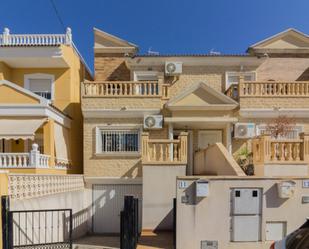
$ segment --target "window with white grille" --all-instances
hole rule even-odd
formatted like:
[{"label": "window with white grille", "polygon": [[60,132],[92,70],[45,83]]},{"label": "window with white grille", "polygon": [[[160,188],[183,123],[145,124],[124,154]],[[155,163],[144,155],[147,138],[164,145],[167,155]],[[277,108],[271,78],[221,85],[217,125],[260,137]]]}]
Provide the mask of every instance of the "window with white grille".
[{"label": "window with white grille", "polygon": [[47,79],[29,79],[29,90],[30,90],[34,93],[38,95],[47,99],[51,100],[52,96],[51,85],[51,80]]},{"label": "window with white grille", "polygon": [[239,83],[239,79],[240,75],[243,75],[244,79],[244,81],[255,81],[256,79],[256,73],[254,72],[226,72],[226,89],[227,89],[232,85],[238,84]]},{"label": "window with white grille", "polygon": [[54,81],[54,77],[53,75],[45,74],[28,74],[26,75],[25,76],[25,88],[40,96],[49,100],[53,100],[54,98],[54,91],[53,87]]},{"label": "window with white grille", "polygon": [[99,141],[98,148],[97,147],[99,153],[134,153],[139,152],[140,144],[140,134],[139,130],[102,130],[102,128],[99,132],[98,137]]}]

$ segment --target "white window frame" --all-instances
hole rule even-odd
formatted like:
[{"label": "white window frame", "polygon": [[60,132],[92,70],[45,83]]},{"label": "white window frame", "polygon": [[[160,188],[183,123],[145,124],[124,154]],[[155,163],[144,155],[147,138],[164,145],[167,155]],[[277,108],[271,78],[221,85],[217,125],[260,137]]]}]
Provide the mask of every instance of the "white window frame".
[{"label": "white window frame", "polygon": [[141,80],[138,78],[142,76],[145,77],[150,77],[148,78],[153,77],[150,79],[152,81],[153,79],[152,78],[155,77],[158,79],[158,71],[134,71],[133,74],[133,80],[136,81],[147,81],[147,79],[143,79]]},{"label": "white window frame", "polygon": [[51,99],[48,101],[53,101],[55,96],[55,76],[51,74],[39,73],[36,73],[32,74],[25,74],[24,77],[24,88],[30,90],[31,92],[30,85],[30,80],[33,79],[47,79],[51,81]]},{"label": "white window frame", "polygon": [[230,76],[234,76],[249,75],[253,76],[253,81],[256,81],[257,77],[256,71],[247,71],[241,72],[231,71],[227,71],[225,74],[225,87],[226,91],[231,85],[229,85],[228,78]]},{"label": "white window frame", "polygon": [[[100,125],[95,128],[95,144],[96,142],[95,155],[98,156],[116,156],[114,157],[121,156],[131,156],[133,157],[140,156],[141,152],[141,141],[142,125]],[[129,152],[116,152],[118,151],[112,152],[106,152],[102,151],[102,139],[101,132],[105,130],[113,131],[122,130],[120,131],[127,130],[138,131],[138,151]]]},{"label": "white window frame", "polygon": [[[256,132],[257,136],[261,135],[261,133],[262,135],[261,130],[265,130],[267,126],[267,124],[259,124],[257,125],[256,126]],[[295,124],[295,131],[298,130],[298,134],[304,131],[304,125],[300,124]],[[288,139],[286,138],[278,138],[278,140],[283,139]],[[293,139],[299,139],[297,138],[290,138]]]}]

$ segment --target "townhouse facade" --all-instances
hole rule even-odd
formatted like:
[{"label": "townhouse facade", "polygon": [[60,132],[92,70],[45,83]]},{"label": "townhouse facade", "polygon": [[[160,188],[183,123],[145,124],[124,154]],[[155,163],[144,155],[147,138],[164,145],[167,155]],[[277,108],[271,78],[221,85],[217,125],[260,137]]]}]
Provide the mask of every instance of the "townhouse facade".
[{"label": "townhouse facade", "polygon": [[[139,199],[140,230],[174,230],[176,237],[176,248],[237,248],[241,246],[267,248],[272,240],[279,239],[299,226],[306,217],[309,194],[308,168],[309,158],[309,55],[309,36],[294,29],[290,29],[250,46],[245,54],[201,54],[165,55],[155,54],[139,55],[137,45],[98,29],[94,29],[94,79],[73,42],[70,28],[65,34],[14,35],[6,28],[0,38],[0,195],[9,195],[12,201],[12,209],[18,210],[36,206],[72,208],[74,219],[73,234],[120,234],[120,213],[125,195],[133,195]],[[277,118],[291,120],[284,135],[276,136],[268,131],[268,126]],[[247,162],[245,166],[240,163],[244,157]],[[298,209],[298,215],[289,211]],[[67,178],[57,178],[60,174]],[[250,207],[248,211],[240,207]]]},{"label": "townhouse facade", "polygon": [[[123,196],[132,194],[140,198],[142,214],[140,227],[144,230],[168,230],[174,228],[173,199],[177,197],[177,207],[184,211],[183,215],[188,215],[193,225],[203,211],[186,199],[197,185],[191,190],[190,186],[198,183],[199,176],[214,177],[235,177],[235,187],[241,188],[243,179],[253,179],[272,180],[273,184],[295,178],[300,182],[308,177],[308,133],[309,77],[308,73],[309,59],[309,36],[293,29],[286,30],[249,47],[246,53],[234,55],[225,54],[165,55],[156,54],[138,55],[138,46],[100,30],[94,28],[94,57],[95,81],[85,81],[82,86],[82,110],[84,118],[84,173],[86,184],[92,190],[94,207],[93,212],[93,233],[119,233],[119,212],[122,208]],[[194,235],[194,225],[186,227],[187,222],[181,222],[183,216],[177,215],[177,241],[177,248],[200,248],[201,238]],[[279,117],[296,120],[284,137],[275,137],[267,131],[267,126]],[[204,235],[200,226],[198,233],[226,246],[237,247],[238,243],[227,246],[233,239],[228,230],[222,239],[219,230],[215,236],[212,231]],[[265,231],[265,219],[254,222],[254,232],[259,234],[248,242],[266,242]],[[237,159],[245,152],[251,155],[250,170],[241,167]],[[244,184],[247,189],[257,188],[259,192],[254,192],[253,197],[264,196],[263,186]],[[284,233],[291,231],[305,218],[303,212],[300,219],[290,223],[291,216],[287,218],[290,225]],[[223,191],[222,195],[226,200],[225,204],[228,208],[231,201]],[[231,219],[227,210],[225,219]],[[212,212],[209,217],[216,217],[216,213]],[[277,198],[277,191],[272,194]],[[228,223],[227,227],[235,225]]]},{"label": "townhouse facade", "polygon": [[0,119],[0,168],[14,173],[30,173],[53,174],[82,173],[83,169],[82,144],[82,121],[80,97],[80,84],[86,78],[91,79],[91,73],[73,43],[71,31],[68,27],[66,34],[12,34],[6,27],[0,38]]}]

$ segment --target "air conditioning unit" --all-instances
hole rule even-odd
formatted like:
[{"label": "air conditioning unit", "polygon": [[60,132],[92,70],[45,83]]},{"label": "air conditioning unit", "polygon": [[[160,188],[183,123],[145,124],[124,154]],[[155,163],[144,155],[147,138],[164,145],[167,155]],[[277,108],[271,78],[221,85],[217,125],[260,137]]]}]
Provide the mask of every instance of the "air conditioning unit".
[{"label": "air conditioning unit", "polygon": [[244,138],[242,139],[248,138],[252,138],[256,136],[256,128],[254,123],[236,123],[234,127],[234,137],[237,138]]},{"label": "air conditioning unit", "polygon": [[144,118],[144,128],[147,129],[161,129],[163,126],[163,116],[161,115],[145,115]]},{"label": "air conditioning unit", "polygon": [[165,65],[165,74],[170,76],[174,75],[178,75],[182,73],[182,62],[166,62]]}]

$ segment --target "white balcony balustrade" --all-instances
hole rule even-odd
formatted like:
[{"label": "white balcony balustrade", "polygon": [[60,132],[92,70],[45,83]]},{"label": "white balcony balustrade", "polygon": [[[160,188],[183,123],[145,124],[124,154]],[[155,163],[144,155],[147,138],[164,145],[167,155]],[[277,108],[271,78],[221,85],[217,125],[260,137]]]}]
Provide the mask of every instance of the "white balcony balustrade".
[{"label": "white balcony balustrade", "polygon": [[[161,96],[161,87],[159,87],[158,81],[103,81],[101,82],[84,82],[83,86],[84,88],[83,95],[86,97],[135,97],[139,96],[140,97]],[[168,93],[163,93],[166,95]],[[165,92],[167,91],[165,88]]]},{"label": "white balcony balustrade", "polygon": [[32,149],[30,153],[0,153],[0,168],[49,168],[49,167],[50,156],[48,155],[40,154],[37,144],[33,144]]},{"label": "white balcony balustrade", "polygon": [[66,45],[70,45],[72,42],[72,33],[70,28],[67,28],[66,33],[64,34],[14,34],[10,34],[9,28],[5,28],[3,33],[0,37],[0,46],[47,46],[62,45],[62,44]]}]

